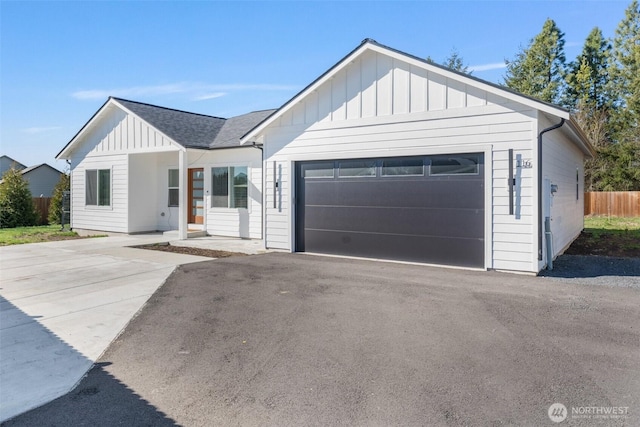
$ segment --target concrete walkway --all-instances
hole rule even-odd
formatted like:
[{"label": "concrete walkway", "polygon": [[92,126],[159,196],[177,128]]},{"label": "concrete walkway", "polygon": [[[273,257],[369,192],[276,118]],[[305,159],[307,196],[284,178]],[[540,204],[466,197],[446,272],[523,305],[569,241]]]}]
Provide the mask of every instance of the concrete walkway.
[{"label": "concrete walkway", "polygon": [[174,270],[177,265],[208,260],[208,258],[132,248],[128,246],[167,241],[167,236],[157,235],[118,236],[0,247],[0,422],[48,402],[70,391],[156,290]]}]

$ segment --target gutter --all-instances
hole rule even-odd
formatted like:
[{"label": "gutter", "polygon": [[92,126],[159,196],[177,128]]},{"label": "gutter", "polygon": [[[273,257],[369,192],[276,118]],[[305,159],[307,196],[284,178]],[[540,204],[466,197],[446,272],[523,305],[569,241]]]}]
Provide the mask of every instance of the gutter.
[{"label": "gutter", "polygon": [[538,137],[538,260],[540,261],[543,259],[542,254],[542,229],[543,225],[542,218],[543,220],[542,205],[542,186],[543,177],[542,170],[542,152],[543,134],[559,128],[563,126],[566,120],[563,117],[559,123],[546,128],[539,132]]}]

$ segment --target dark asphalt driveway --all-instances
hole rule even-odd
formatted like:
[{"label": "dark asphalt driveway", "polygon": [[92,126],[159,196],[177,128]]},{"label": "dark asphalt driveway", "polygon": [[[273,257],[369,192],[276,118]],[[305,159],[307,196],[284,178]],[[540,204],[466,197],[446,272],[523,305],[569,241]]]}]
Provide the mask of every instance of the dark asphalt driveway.
[{"label": "dark asphalt driveway", "polygon": [[[445,269],[304,255],[272,254],[218,260],[181,266],[111,346],[85,380],[70,394],[7,423],[11,426],[47,426],[180,425],[191,426],[248,425],[640,425],[640,291],[632,289],[563,283],[551,278]],[[627,418],[568,419],[560,424],[552,423],[546,411],[555,402],[571,407],[627,407]]]}]

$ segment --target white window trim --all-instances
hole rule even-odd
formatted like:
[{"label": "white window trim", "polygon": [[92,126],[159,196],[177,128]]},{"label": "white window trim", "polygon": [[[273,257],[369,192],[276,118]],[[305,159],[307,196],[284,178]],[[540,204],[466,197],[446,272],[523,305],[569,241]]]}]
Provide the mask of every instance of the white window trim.
[{"label": "white window trim", "polygon": [[167,207],[170,208],[178,208],[180,205],[178,199],[178,204],[176,205],[172,205],[168,202],[170,202],[170,198],[169,196],[170,190],[174,189],[180,191],[179,183],[178,182],[178,186],[173,187],[169,185],[169,176],[171,171],[174,170],[178,172],[178,176],[180,173],[180,169],[178,168],[171,168],[171,167],[167,169]]},{"label": "white window trim", "polygon": [[[113,196],[114,198],[113,189],[113,167],[97,167],[95,168],[88,168],[84,169],[84,205],[85,209],[90,210],[113,210]],[[99,189],[99,170],[110,170],[110,185],[109,190],[110,192],[109,205],[88,205],[86,202],[86,172],[89,171],[93,171],[93,170],[97,171],[97,189]],[[99,199],[99,195],[96,190],[96,198]]]},{"label": "white window trim", "polygon": [[[208,211],[212,213],[228,213],[244,211],[251,213],[252,199],[252,181],[251,176],[252,170],[251,163],[243,162],[225,162],[223,163],[214,163],[204,167],[206,171],[208,167],[208,178],[205,182],[205,189],[210,188],[206,192]],[[213,194],[212,181],[212,168],[222,168],[224,167],[228,168],[235,167],[247,167],[247,208],[217,207],[213,207],[211,206]]]}]

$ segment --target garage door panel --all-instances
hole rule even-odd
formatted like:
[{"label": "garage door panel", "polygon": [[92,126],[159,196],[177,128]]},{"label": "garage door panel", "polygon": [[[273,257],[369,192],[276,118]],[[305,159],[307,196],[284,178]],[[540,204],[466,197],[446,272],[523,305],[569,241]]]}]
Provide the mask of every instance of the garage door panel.
[{"label": "garage door panel", "polygon": [[476,209],[472,210],[398,207],[394,208],[364,207],[312,206],[306,205],[305,210],[305,229],[380,233],[406,235],[465,237],[483,238],[483,230],[484,212]]},{"label": "garage door panel", "polygon": [[483,265],[484,242],[480,239],[458,239],[442,237],[436,237],[425,239],[418,236],[382,236],[368,233],[340,232],[307,230],[308,239],[313,244],[305,249],[308,252],[385,259],[459,266],[479,266]]},{"label": "garage door panel", "polygon": [[[422,156],[399,158],[306,162],[297,164],[296,209],[296,250],[314,252],[484,268],[484,244],[485,200],[483,153],[472,153],[468,155],[434,156]],[[436,172],[449,174],[429,175],[434,164]],[[475,157],[475,163],[467,163]],[[386,165],[395,165],[385,170]],[[395,175],[384,175],[392,171]],[[400,175],[407,172],[414,175]]]},{"label": "garage door panel", "polygon": [[[384,179],[351,181],[347,180],[316,181],[306,180],[305,200],[307,205],[371,206],[392,207],[406,207],[411,208],[418,207],[476,208],[484,202],[484,181],[476,181],[464,180],[395,180],[391,182]],[[429,182],[428,187],[424,182]]]}]

